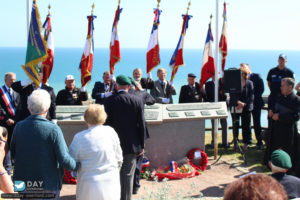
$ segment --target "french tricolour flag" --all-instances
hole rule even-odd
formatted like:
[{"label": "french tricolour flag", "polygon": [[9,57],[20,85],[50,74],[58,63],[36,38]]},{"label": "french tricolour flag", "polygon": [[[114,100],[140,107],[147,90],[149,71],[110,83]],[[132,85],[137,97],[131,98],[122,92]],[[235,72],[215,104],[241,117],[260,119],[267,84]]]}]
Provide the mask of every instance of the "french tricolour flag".
[{"label": "french tricolour flag", "polygon": [[226,4],[224,1],[224,10],[223,17],[224,19],[223,24],[222,33],[219,45],[219,50],[222,56],[222,71],[224,72],[226,60],[227,55],[228,51],[227,46],[227,19],[226,8]]},{"label": "french tricolour flag", "polygon": [[203,62],[202,66],[200,84],[202,88],[204,83],[205,84],[206,81],[215,74],[215,66],[214,59],[212,51],[212,46],[213,38],[211,30],[211,24],[209,24],[209,27],[205,44],[203,56]]},{"label": "french tricolour flag", "polygon": [[81,60],[80,64],[81,76],[81,81],[82,87],[87,85],[87,83],[91,80],[91,76],[93,63],[93,59],[94,43],[93,37],[94,25],[93,20],[97,17],[93,15],[87,17],[88,19],[88,32],[86,41],[83,54]]},{"label": "french tricolour flag", "polygon": [[179,66],[184,65],[183,52],[184,37],[188,28],[188,24],[189,20],[193,17],[190,15],[186,15],[188,14],[184,15],[183,16],[183,24],[181,33],[179,41],[175,50],[172,57],[170,62],[169,65],[172,69],[171,82],[172,82],[174,78],[176,73],[177,73],[178,69]]},{"label": "french tricolour flag", "polygon": [[154,9],[154,11],[155,17],[151,34],[150,39],[148,44],[147,53],[147,57],[146,55],[147,61],[147,73],[150,73],[156,66],[160,64],[159,48],[158,35],[158,28],[160,21],[159,22],[160,16],[160,15],[162,11],[158,9]]},{"label": "french tricolour flag", "polygon": [[54,58],[54,40],[52,32],[51,20],[51,16],[50,13],[49,13],[43,25],[44,33],[44,38],[47,43],[47,53],[48,57],[47,58],[43,63],[44,66],[43,71],[43,82],[45,85],[48,81],[51,74],[53,68]]},{"label": "french tricolour flag", "polygon": [[117,62],[119,62],[121,58],[120,49],[120,45],[118,35],[117,26],[119,21],[120,15],[121,11],[122,13],[122,7],[121,10],[119,5],[115,13],[115,16],[112,28],[112,32],[110,46],[110,72],[113,76],[114,70],[114,68]]}]

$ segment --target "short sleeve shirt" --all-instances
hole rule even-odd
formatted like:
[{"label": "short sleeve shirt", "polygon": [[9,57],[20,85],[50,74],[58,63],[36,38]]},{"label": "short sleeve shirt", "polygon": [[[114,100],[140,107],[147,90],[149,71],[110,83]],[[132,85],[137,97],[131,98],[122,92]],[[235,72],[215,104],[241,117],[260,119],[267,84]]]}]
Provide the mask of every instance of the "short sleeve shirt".
[{"label": "short sleeve shirt", "polygon": [[281,70],[277,67],[275,67],[270,70],[267,76],[267,81],[271,83],[270,87],[271,93],[271,95],[279,96],[277,95],[281,94],[280,86],[281,88],[281,80],[284,78],[291,77],[289,78],[294,78],[294,72],[289,69],[286,66],[285,69]]}]

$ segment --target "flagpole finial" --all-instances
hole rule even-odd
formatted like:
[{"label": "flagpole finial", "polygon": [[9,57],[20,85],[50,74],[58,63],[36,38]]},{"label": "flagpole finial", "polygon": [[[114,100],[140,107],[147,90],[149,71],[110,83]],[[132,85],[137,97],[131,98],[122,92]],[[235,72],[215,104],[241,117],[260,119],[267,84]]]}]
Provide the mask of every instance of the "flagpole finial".
[{"label": "flagpole finial", "polygon": [[120,5],[120,0],[118,0],[118,5]]},{"label": "flagpole finial", "polygon": [[190,8],[191,2],[191,0],[190,0],[188,4],[187,11],[188,12],[186,13],[187,15]]},{"label": "flagpole finial", "polygon": [[93,16],[95,6],[93,2],[92,7],[91,15],[92,14]]},{"label": "flagpole finial", "polygon": [[48,8],[48,14],[50,14],[51,5],[49,3]]},{"label": "flagpole finial", "polygon": [[161,0],[157,0],[158,4],[157,3],[157,8],[161,7],[160,6],[160,4]]},{"label": "flagpole finial", "polygon": [[211,23],[213,16],[211,13],[210,18],[210,23]]}]

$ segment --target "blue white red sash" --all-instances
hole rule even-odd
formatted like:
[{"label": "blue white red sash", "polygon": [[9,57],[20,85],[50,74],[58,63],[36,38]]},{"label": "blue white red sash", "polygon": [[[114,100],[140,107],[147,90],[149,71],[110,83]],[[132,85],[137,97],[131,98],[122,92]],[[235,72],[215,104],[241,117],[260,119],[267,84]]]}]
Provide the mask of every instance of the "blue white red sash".
[{"label": "blue white red sash", "polygon": [[5,104],[8,109],[9,113],[10,111],[11,116],[15,116],[15,112],[16,110],[11,97],[10,98],[10,93],[9,95],[8,91],[5,86],[2,86],[0,89],[0,95],[2,96],[2,100],[3,99]]}]

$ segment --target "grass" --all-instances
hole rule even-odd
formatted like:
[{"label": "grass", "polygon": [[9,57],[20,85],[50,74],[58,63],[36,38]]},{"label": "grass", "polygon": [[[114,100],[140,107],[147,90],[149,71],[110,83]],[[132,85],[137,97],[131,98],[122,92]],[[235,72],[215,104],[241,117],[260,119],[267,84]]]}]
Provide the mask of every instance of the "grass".
[{"label": "grass", "polygon": [[[249,169],[249,171],[255,171],[261,173],[269,173],[270,171],[263,163],[263,161],[265,150],[258,150],[256,147],[256,143],[255,136],[256,135],[252,134],[253,142],[245,153],[246,163],[245,163],[241,154],[239,150],[235,151],[234,150],[233,144],[231,144],[229,148],[226,150],[223,146],[222,148],[219,144],[218,151],[218,158],[221,154],[222,156],[222,160],[235,160],[240,167],[243,167]],[[214,149],[210,146],[211,140],[211,136],[210,132],[206,132],[205,137],[206,144],[205,145],[205,150],[209,158],[214,157]],[[228,143],[229,143],[234,140],[233,139],[232,133],[228,133]],[[221,135],[222,134],[218,133],[218,142],[220,145],[220,141],[222,141]],[[243,141],[240,133],[239,141]],[[243,147],[243,143],[239,143],[240,146]]]}]

